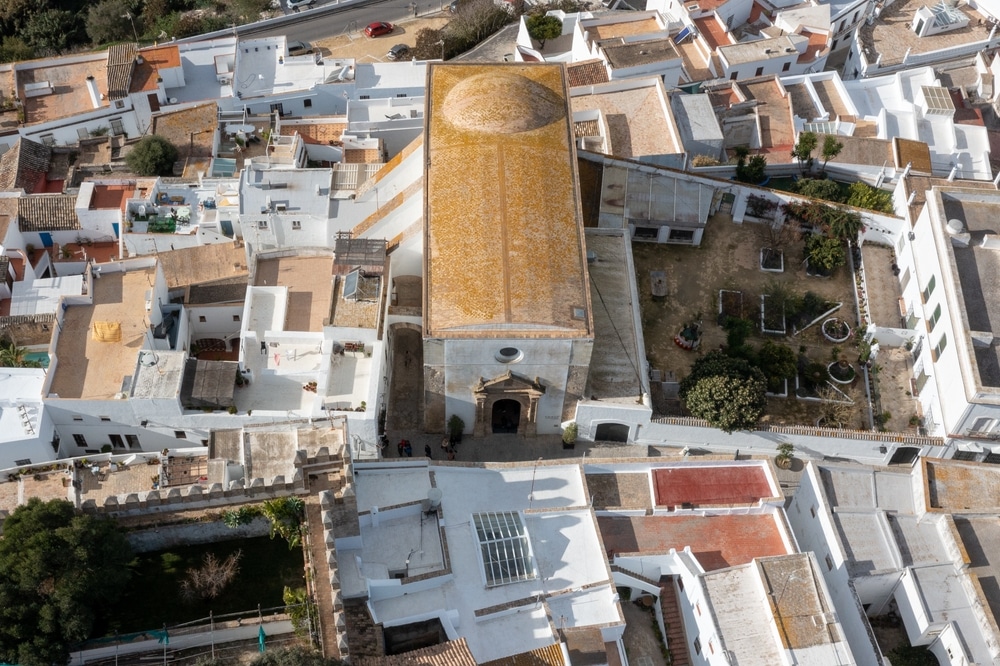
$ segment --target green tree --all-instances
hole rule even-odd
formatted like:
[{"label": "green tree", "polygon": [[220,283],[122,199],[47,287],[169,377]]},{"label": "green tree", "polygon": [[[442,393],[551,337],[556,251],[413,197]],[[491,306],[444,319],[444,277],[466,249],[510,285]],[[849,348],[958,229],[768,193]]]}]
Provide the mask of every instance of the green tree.
[{"label": "green tree", "polygon": [[806,239],[806,253],[810,266],[814,269],[829,273],[846,262],[846,255],[843,243],[840,239],[818,234],[813,234]]},{"label": "green tree", "polygon": [[125,41],[133,39],[132,25],[127,16],[135,10],[133,4],[127,0],[101,0],[89,8],[85,22],[87,34],[95,45],[105,44],[111,42]]},{"label": "green tree", "polygon": [[34,51],[22,38],[14,36],[5,36],[0,43],[0,62],[10,62],[26,60],[34,58]]},{"label": "green tree", "polygon": [[766,407],[765,382],[761,377],[741,378],[720,375],[703,378],[686,394],[685,405],[694,416],[705,419],[711,425],[729,433],[739,430],[753,429],[757,424]]},{"label": "green tree", "polygon": [[3,0],[0,4],[0,21],[5,29],[4,32],[9,35],[13,35],[21,31],[34,14],[47,10],[50,6],[48,0]]},{"label": "green tree", "polygon": [[30,361],[26,359],[27,351],[25,348],[17,346],[14,342],[8,339],[0,339],[0,367],[33,368],[43,367],[39,361]]},{"label": "green tree", "polygon": [[259,20],[261,13],[268,9],[271,0],[230,0],[228,15],[234,20],[241,23],[247,23]]},{"label": "green tree", "polygon": [[78,35],[79,23],[76,15],[69,11],[50,9],[42,12],[33,14],[26,24],[21,34],[34,49],[37,54],[61,54],[80,41]]},{"label": "green tree", "polygon": [[737,152],[737,162],[735,178],[739,181],[754,184],[759,184],[763,182],[766,176],[765,171],[767,164],[766,156],[760,155],[755,155],[751,156],[747,159],[746,155],[741,155]]},{"label": "green tree", "polygon": [[811,169],[813,161],[812,153],[816,148],[818,144],[818,139],[816,134],[812,132],[801,132],[798,141],[794,146],[791,152],[791,157],[798,161],[803,174]]},{"label": "green tree", "polygon": [[562,23],[557,17],[543,14],[534,14],[526,19],[525,23],[529,36],[540,44],[540,48],[544,49],[546,40],[558,38],[562,33]]},{"label": "green tree", "polygon": [[249,666],[340,666],[342,662],[335,659],[323,657],[319,652],[300,646],[279,648],[275,650],[269,650],[250,661]]},{"label": "green tree", "polygon": [[832,135],[825,135],[822,150],[823,164],[822,169],[824,173],[829,160],[838,156],[844,147],[843,143],[837,140],[836,136]]},{"label": "green tree", "polygon": [[160,136],[152,135],[140,140],[125,157],[126,162],[129,168],[138,175],[143,176],[170,175],[178,156],[178,151],[170,142]]},{"label": "green tree", "polygon": [[418,60],[435,60],[441,58],[444,52],[441,41],[445,39],[443,30],[428,28],[423,28],[417,31],[414,47],[411,50],[412,56]]},{"label": "green tree", "polygon": [[807,197],[837,202],[843,202],[844,198],[839,184],[833,180],[827,179],[818,179],[802,178],[797,181],[795,185],[795,192],[799,194]]},{"label": "green tree", "polygon": [[279,535],[287,541],[290,550],[301,543],[301,526],[304,515],[304,502],[298,497],[284,497],[265,501],[262,507],[262,513],[271,523],[271,538],[273,539],[275,535]]},{"label": "green tree", "polygon": [[766,340],[757,352],[757,365],[768,380],[768,388],[774,392],[781,387],[783,380],[794,378],[797,372],[797,358],[789,346]]},{"label": "green tree", "polygon": [[112,521],[85,515],[77,515],[73,505],[63,500],[43,501],[33,498],[18,508],[3,523],[3,536],[0,540],[0,661],[28,666],[47,666],[68,662],[70,645],[88,638],[105,611],[116,603],[127,586],[130,576],[131,549],[127,540]]},{"label": "green tree", "polygon": [[890,659],[893,666],[939,666],[939,661],[935,655],[925,647],[921,646],[899,646],[889,651],[886,655]]},{"label": "green tree", "polygon": [[846,204],[859,208],[895,215],[892,194],[893,193],[872,187],[865,183],[858,181],[850,185]]},{"label": "green tree", "polygon": [[312,618],[317,616],[315,605],[311,600],[305,587],[295,588],[295,589],[285,586],[283,590],[283,600],[286,614],[288,615],[296,634],[302,636],[308,635],[312,622]]},{"label": "green tree", "polygon": [[688,393],[702,378],[714,376],[721,376],[744,379],[749,378],[758,378],[763,380],[763,374],[744,359],[730,357],[718,350],[714,350],[696,359],[689,374],[680,382],[679,396],[683,401]]}]

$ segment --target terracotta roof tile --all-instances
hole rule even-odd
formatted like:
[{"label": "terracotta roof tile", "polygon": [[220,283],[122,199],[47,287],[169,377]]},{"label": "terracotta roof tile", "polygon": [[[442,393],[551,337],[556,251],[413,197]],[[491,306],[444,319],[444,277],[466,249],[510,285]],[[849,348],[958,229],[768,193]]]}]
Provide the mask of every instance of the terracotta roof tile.
[{"label": "terracotta roof tile", "polygon": [[398,655],[375,657],[361,657],[357,659],[358,666],[409,666],[413,665],[440,666],[475,666],[476,662],[464,638],[460,638],[456,640],[408,652]]},{"label": "terracotta roof tile", "polygon": [[775,495],[761,466],[702,467],[698,466],[684,467],[654,469],[653,474],[657,505],[673,507],[685,504],[700,506],[743,504],[752,504]]},{"label": "terracotta roof tile", "polygon": [[107,62],[107,76],[108,98],[112,100],[120,99],[127,96],[137,53],[137,46],[133,43],[124,43],[111,46],[108,51]]},{"label": "terracotta roof tile", "polygon": [[21,138],[13,147],[0,156],[0,190],[11,190],[22,189],[29,194],[44,190],[44,185],[51,159],[51,148],[27,139]]},{"label": "terracotta roof tile", "polygon": [[316,119],[311,122],[303,122],[281,128],[284,130],[297,132],[303,141],[308,144],[334,145],[341,140],[342,135],[347,128],[347,124],[343,119],[329,120]]},{"label": "terracotta roof tile", "polygon": [[[562,666],[566,663],[560,643],[555,643],[548,646],[494,660],[483,662],[483,666]],[[592,630],[597,632],[600,638],[599,630]]]},{"label": "terracotta roof tile", "polygon": [[75,211],[76,195],[32,195],[18,198],[17,212],[19,229],[23,232],[42,232],[80,229],[79,220]]},{"label": "terracotta roof tile", "polygon": [[570,64],[566,64],[567,76],[570,87],[595,85],[609,82],[607,70],[603,62],[599,59],[594,59]]}]

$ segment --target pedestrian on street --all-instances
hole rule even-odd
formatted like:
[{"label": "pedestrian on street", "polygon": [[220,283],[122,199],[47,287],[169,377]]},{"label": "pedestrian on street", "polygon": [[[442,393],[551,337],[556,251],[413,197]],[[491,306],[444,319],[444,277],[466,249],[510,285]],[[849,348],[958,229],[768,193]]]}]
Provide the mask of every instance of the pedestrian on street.
[{"label": "pedestrian on street", "polygon": [[404,442],[404,451],[406,456],[408,457],[412,457],[412,448],[411,443],[407,440],[403,440]]},{"label": "pedestrian on street", "polygon": [[450,461],[454,461],[455,459],[455,449],[451,447],[450,446],[447,450],[447,460]]},{"label": "pedestrian on street", "polygon": [[429,444],[425,444],[424,451],[425,451],[425,455],[428,459],[432,458],[432,453],[431,448]]},{"label": "pedestrian on street", "polygon": [[404,453],[404,449],[406,440],[405,439],[401,439],[397,447],[398,451],[398,455],[399,457],[403,457]]}]

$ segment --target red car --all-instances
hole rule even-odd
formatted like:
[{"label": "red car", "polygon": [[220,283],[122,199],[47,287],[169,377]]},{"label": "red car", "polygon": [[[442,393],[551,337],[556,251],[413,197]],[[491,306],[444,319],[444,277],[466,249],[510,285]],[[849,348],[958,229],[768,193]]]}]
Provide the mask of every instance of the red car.
[{"label": "red car", "polygon": [[375,22],[366,26],[364,30],[365,35],[371,38],[380,36],[392,33],[395,27],[391,24],[386,22]]}]

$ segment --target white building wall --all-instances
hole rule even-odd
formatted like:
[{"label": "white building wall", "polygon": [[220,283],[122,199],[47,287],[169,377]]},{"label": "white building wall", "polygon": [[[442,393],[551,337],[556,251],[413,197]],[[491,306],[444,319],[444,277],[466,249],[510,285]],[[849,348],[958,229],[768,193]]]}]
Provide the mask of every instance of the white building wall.
[{"label": "white building wall", "polygon": [[[188,307],[186,320],[190,322],[190,340],[194,342],[202,338],[216,338],[223,339],[238,338],[242,327],[243,303],[228,305],[213,305]],[[179,344],[185,340],[178,337]]]},{"label": "white building wall", "polygon": [[851,582],[846,563],[846,556],[833,521],[831,512],[822,489],[823,485],[816,467],[813,463],[807,463],[798,488],[786,511],[786,517],[802,551],[812,551],[815,555],[847,640],[858,664],[879,664],[881,656],[873,644],[868,624]]}]

